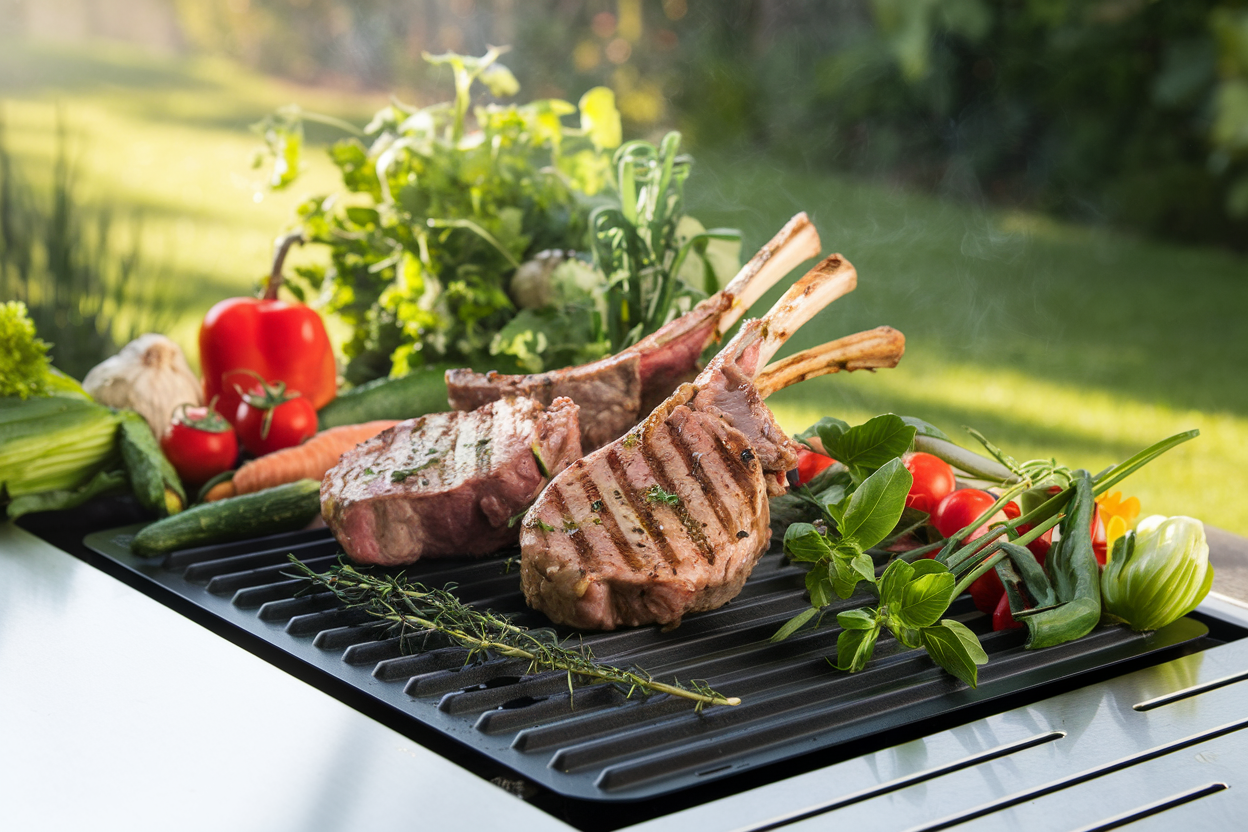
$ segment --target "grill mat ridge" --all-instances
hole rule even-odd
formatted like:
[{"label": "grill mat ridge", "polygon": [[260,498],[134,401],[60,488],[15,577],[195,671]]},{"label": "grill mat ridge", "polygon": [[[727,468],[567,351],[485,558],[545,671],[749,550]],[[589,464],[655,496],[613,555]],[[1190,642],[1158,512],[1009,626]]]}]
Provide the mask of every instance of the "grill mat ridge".
[{"label": "grill mat ridge", "polygon": [[[763,557],[738,598],[718,610],[692,615],[670,633],[653,626],[582,637],[602,663],[642,667],[659,679],[704,679],[719,692],[742,697],[742,705],[695,710],[691,702],[663,695],[630,699],[610,685],[583,686],[569,694],[566,675],[557,671],[524,676],[527,662],[495,658],[465,665],[467,651],[434,636],[426,652],[405,655],[397,638],[388,638],[366,613],[344,609],[330,592],[294,597],[303,583],[286,577],[288,552],[320,571],[335,563],[340,548],[327,530],[310,530],[176,552],[162,559],[138,558],[128,546],[139,525],[88,535],[85,546],[266,642],[563,796],[598,801],[636,800],[670,793],[753,767],[831,747],[1114,664],[1179,647],[1208,633],[1204,625],[1187,618],[1146,636],[1118,627],[1102,627],[1085,639],[1040,651],[1023,650],[1024,630],[996,632],[964,595],[948,613],[978,633],[990,658],[974,691],[941,670],[920,650],[910,650],[882,634],[870,667],[854,675],[837,672],[823,657],[834,656],[838,629],[833,623],[773,645],[766,639],[805,605],[804,568],[788,564],[777,551]],[[521,626],[548,627],[550,622],[524,605],[517,568],[497,559],[424,561],[404,570],[411,579],[436,587],[453,582],[461,600],[510,615]],[[871,602],[860,596],[831,606],[824,621],[832,622],[836,612]]]}]

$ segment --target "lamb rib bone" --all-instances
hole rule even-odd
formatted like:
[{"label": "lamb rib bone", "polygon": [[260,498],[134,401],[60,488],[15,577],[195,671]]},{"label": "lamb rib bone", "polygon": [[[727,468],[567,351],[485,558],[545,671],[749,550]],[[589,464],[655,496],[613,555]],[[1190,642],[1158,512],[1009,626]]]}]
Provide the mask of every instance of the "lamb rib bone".
[{"label": "lamb rib bone", "polygon": [[839,254],[834,254],[820,262],[789,288],[763,318],[745,323],[735,338],[711,360],[695,382],[730,363],[737,365],[752,380],[794,332],[832,302],[856,288],[857,277],[855,268]]},{"label": "lamb rib bone", "polygon": [[759,373],[754,382],[760,396],[765,399],[779,390],[814,377],[837,372],[865,369],[871,370],[896,367],[905,352],[905,339],[902,333],[888,326],[882,326],[874,329],[850,335],[822,345],[805,350],[768,365]]},{"label": "lamb rib bone", "polygon": [[820,251],[818,234],[804,212],[792,218],[738,273],[725,288],[622,352],[586,365],[530,375],[481,374],[465,369],[449,370],[446,375],[450,404],[456,410],[471,410],[507,395],[526,395],[547,404],[558,396],[569,396],[582,407],[583,443],[587,451],[601,446],[624,433],[695,372],[698,359],[706,345],[736,323],[749,306],[791,270]]},{"label": "lamb rib bone", "polygon": [[790,289],[763,319],[748,321],[692,383],[684,384],[640,424],[621,438],[575,462],[551,481],[521,523],[521,580],[527,602],[558,623],[592,630],[656,623],[674,627],[686,613],[714,609],[737,595],[771,538],[768,496],[785,492],[785,473],[796,465],[796,445],[778,425],[753,384],[754,377],[785,339],[825,304],[855,287],[854,268],[837,255],[822,262]]},{"label": "lamb rib bone", "polygon": [[719,340],[763,294],[802,262],[818,255],[822,243],[817,232],[805,212],[796,215],[766,244],[758,251],[720,291],[700,303],[686,314],[669,322],[623,351],[643,353],[671,342],[690,332],[700,330],[706,318],[715,316],[714,339]]}]

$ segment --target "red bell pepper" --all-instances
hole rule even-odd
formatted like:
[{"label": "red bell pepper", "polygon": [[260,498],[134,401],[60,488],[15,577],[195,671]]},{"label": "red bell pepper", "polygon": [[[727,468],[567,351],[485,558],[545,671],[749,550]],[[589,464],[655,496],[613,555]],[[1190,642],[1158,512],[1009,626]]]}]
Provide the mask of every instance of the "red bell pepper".
[{"label": "red bell pepper", "polygon": [[251,387],[253,373],[273,382],[284,382],[288,390],[300,393],[318,410],[333,399],[336,393],[336,367],[331,345],[322,320],[316,311],[302,304],[277,300],[282,264],[291,245],[303,240],[298,233],[279,238],[273,269],[263,298],[242,297],[226,299],[213,306],[206,315],[198,335],[206,401],[219,396],[218,411],[232,419],[241,400],[235,386]]}]

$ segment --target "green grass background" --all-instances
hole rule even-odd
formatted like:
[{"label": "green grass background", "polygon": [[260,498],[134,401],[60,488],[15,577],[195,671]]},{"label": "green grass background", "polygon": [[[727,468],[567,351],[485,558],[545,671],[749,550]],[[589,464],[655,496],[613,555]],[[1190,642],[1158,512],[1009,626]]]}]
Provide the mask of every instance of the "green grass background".
[{"label": "green grass background", "polygon": [[[1145,513],[1188,514],[1248,535],[1245,470],[1248,466],[1248,262],[1227,252],[1162,244],[1025,213],[994,210],[967,200],[949,201],[790,166],[784,159],[702,153],[687,189],[692,211],[706,224],[742,227],[747,256],[798,210],[807,211],[819,230],[826,252],[842,252],[859,270],[859,288],[812,321],[790,343],[794,350],[886,323],[907,334],[907,355],[896,370],[820,378],[775,395],[771,403],[785,428],[797,431],[825,414],[856,422],[887,411],[923,417],[970,446],[961,426],[974,426],[1018,458],[1048,457],[1096,471],[1169,434],[1198,427],[1203,436],[1164,457],[1124,484],[1143,501]],[[302,196],[334,190],[334,172],[318,148],[309,150],[306,176],[285,194],[266,191],[264,171],[249,166],[258,141],[247,126],[287,102],[363,123],[385,98],[301,87],[252,74],[220,59],[164,59],[108,47],[55,48],[6,43],[0,51],[0,95],[10,148],[39,184],[47,184],[59,112],[70,129],[84,197],[141,213],[143,255],[184,311],[169,333],[193,358],[198,320],[215,300],[249,290],[268,268],[273,238],[290,225]],[[309,141],[324,143],[333,131],[309,125]],[[299,251],[292,261],[318,257],[317,251]]]}]

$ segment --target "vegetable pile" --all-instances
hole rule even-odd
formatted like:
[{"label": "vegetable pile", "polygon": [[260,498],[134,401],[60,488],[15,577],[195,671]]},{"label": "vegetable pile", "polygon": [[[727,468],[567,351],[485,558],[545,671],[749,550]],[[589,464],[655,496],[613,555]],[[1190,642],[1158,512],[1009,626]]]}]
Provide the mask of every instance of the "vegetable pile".
[{"label": "vegetable pile", "polygon": [[[596,360],[650,332],[731,277],[739,266],[739,233],[725,230],[708,231],[683,212],[683,186],[691,160],[679,154],[680,134],[670,133],[658,147],[646,142],[623,143],[612,91],[592,88],[576,104],[552,98],[521,104],[497,103],[520,90],[512,74],[497,61],[503,50],[495,48],[479,58],[450,54],[425,58],[452,71],[455,100],[417,109],[393,102],[361,130],[330,120],[355,135],[332,146],[330,157],[341,173],[345,193],[308,199],[299,209],[299,222],[307,241],[328,247],[329,263],[299,269],[291,287],[300,297],[318,297],[351,333],[343,345],[346,378],[352,385],[445,363],[506,372],[536,372]],[[273,184],[284,188],[297,176],[303,119],[326,119],[288,107],[260,125],[275,161]],[[472,107],[474,91],[483,87],[495,101]],[[576,114],[577,128],[563,121]]]},{"label": "vegetable pile", "polygon": [[[393,103],[363,129],[288,107],[258,125],[275,160],[272,186],[287,187],[299,175],[303,120],[327,121],[355,135],[332,146],[331,157],[341,172],[344,193],[305,201],[297,229],[279,237],[261,296],[225,298],[205,314],[198,341],[202,381],[193,376],[179,348],[162,335],[146,334],[92,370],[82,386],[52,368],[24,308],[11,302],[0,309],[0,390],[6,446],[0,461],[0,497],[10,518],[29,511],[65,508],[128,489],[158,518],[176,514],[188,504],[187,486],[218,505],[195,513],[205,530],[228,516],[254,516],[224,502],[307,479],[319,480],[343,451],[395,421],[446,408],[444,372],[451,365],[533,372],[594,360],[639,340],[717,289],[739,269],[739,233],[706,229],[684,213],[684,184],[692,167],[675,132],[656,145],[623,139],[612,91],[590,89],[576,105],[556,99],[504,105],[519,87],[493,48],[480,58],[449,54],[426,59],[451,70],[455,99],[419,109]],[[282,266],[291,247],[305,242],[328,247],[328,261],[285,278]],[[345,388],[321,312],[345,323]],[[482,88],[491,98],[473,106]],[[150,428],[139,432],[136,411]]]},{"label": "vegetable pile", "polygon": [[[812,564],[806,580],[812,606],[793,618],[772,637],[781,641],[818,618],[834,596],[847,600],[863,585],[870,598],[866,607],[838,613],[837,668],[854,672],[866,666],[884,629],[907,648],[924,647],[935,662],[972,687],[988,658],[974,633],[959,621],[942,617],[956,597],[968,591],[979,610],[993,616],[993,629],[1026,627],[1028,649],[1050,647],[1085,636],[1104,620],[1125,623],[1140,631],[1160,628],[1193,610],[1209,591],[1213,580],[1202,526],[1190,518],[1149,518],[1129,532],[1121,512],[1110,516],[1116,540],[1107,564],[1105,523],[1096,499],[1149,461],[1199,434],[1195,430],[1164,440],[1095,476],[1040,459],[1020,464],[973,430],[992,458],[979,457],[952,444],[938,429],[920,420],[886,414],[854,428],[837,419],[825,418],[797,438],[806,444],[793,493],[772,500],[773,525],[784,529],[784,549],[793,560]],[[943,458],[995,490],[957,487],[954,469]],[[1121,494],[1105,502],[1122,507]],[[877,559],[887,559],[882,571],[877,570]]]},{"label": "vegetable pile", "polygon": [[155,438],[144,418],[133,410],[115,410],[93,401],[80,385],[52,368],[46,356],[48,345],[38,338],[23,303],[9,302],[0,307],[0,333],[5,341],[4,393],[0,398],[0,499],[10,520],[31,512],[74,508],[93,498],[130,489],[145,509],[161,517],[180,511],[187,498],[173,469],[157,447]]}]

